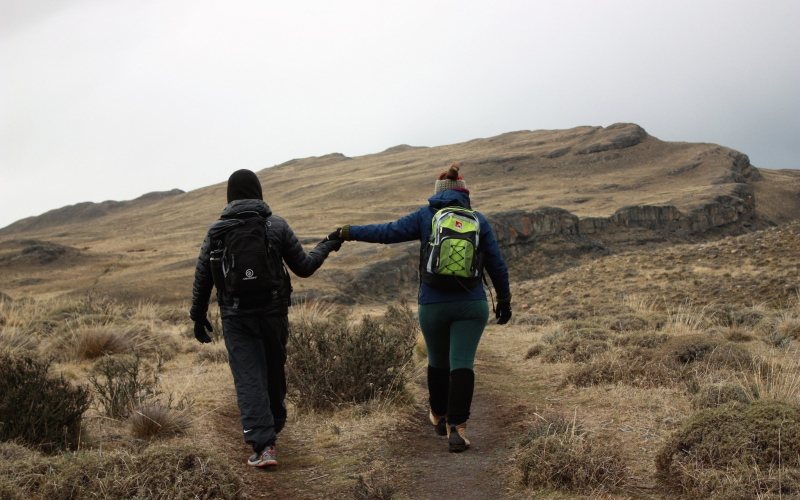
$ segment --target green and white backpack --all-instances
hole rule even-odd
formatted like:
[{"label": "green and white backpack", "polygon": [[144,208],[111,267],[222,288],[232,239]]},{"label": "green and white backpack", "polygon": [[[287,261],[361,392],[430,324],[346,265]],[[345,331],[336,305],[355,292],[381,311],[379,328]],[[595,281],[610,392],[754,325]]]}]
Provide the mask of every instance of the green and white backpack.
[{"label": "green and white backpack", "polygon": [[420,270],[422,282],[434,288],[447,291],[471,290],[480,283],[483,270],[483,253],[480,247],[480,223],[475,211],[459,207],[446,207],[436,212],[432,220],[432,229],[429,241],[423,242],[421,250]]}]

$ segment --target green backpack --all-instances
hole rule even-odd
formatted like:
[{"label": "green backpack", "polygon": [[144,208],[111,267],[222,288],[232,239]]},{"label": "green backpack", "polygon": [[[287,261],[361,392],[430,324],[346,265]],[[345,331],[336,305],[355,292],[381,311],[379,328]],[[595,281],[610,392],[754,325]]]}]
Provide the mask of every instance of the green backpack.
[{"label": "green backpack", "polygon": [[483,253],[480,248],[480,223],[475,211],[459,207],[446,207],[436,212],[432,220],[431,234],[427,242],[423,242],[421,250],[420,269],[422,282],[434,288],[446,291],[470,290],[480,283],[483,270]]}]

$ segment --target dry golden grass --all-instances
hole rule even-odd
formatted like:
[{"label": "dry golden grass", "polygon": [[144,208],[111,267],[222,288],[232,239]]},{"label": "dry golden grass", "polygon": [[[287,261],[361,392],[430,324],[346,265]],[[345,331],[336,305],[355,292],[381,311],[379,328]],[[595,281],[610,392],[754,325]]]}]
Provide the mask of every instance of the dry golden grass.
[{"label": "dry golden grass", "polygon": [[132,434],[141,439],[152,439],[157,437],[161,438],[174,435],[185,434],[192,425],[190,405],[180,405],[175,406],[161,401],[149,401],[140,405],[133,410],[129,418]]},{"label": "dry golden grass", "polygon": [[[798,405],[800,373],[796,360],[796,320],[800,315],[797,292],[790,287],[799,272],[796,235],[781,228],[701,245],[651,249],[594,260],[534,282],[514,282],[515,314],[513,325],[488,325],[478,355],[476,380],[496,412],[511,400],[516,406],[505,415],[526,415],[529,422],[549,412],[574,417],[580,422],[581,434],[563,435],[549,446],[548,461],[565,464],[565,473],[590,481],[569,483],[572,479],[530,488],[521,485],[522,472],[511,448],[525,428],[509,424],[508,433],[491,442],[482,441],[479,427],[469,428],[481,453],[490,452],[498,464],[496,474],[507,478],[505,494],[523,499],[548,494],[554,497],[659,498],[675,494],[657,481],[655,459],[668,440],[685,426],[699,410],[721,408],[746,396],[748,403],[771,400]],[[242,441],[230,371],[223,361],[223,343],[201,346],[186,334],[185,305],[175,308],[144,302],[78,297],[70,300],[39,298],[0,305],[1,338],[17,336],[36,340],[32,352],[43,352],[69,332],[100,328],[137,328],[135,347],[159,377],[158,388],[165,395],[194,399],[184,434],[156,433],[158,446],[178,449],[186,443],[217,453],[236,469],[250,452]],[[326,412],[299,412],[292,407],[280,441],[281,486],[298,494],[351,496],[357,491],[394,491],[395,497],[413,496],[402,486],[408,477],[425,477],[426,472],[412,469],[419,438],[411,429],[424,414],[424,357],[418,342],[407,391],[402,398],[379,399]],[[136,460],[148,451],[148,432],[134,434],[129,420],[104,418],[95,407],[87,413],[81,438],[83,453],[107,453],[110,463],[93,470],[110,470],[121,456]],[[756,479],[793,488],[800,483],[789,468],[768,470],[762,465],[755,475],[735,474],[708,468],[698,471],[727,485],[708,494],[743,491]],[[47,477],[23,471],[39,469],[34,454],[25,452],[29,461],[0,478],[0,491],[29,496],[35,483]],[[69,355],[53,367],[75,383],[86,383],[92,364]],[[293,319],[334,317],[342,311],[313,302],[293,309]],[[622,471],[623,482],[595,483],[590,469],[612,456],[619,458],[604,469]],[[723,251],[743,247],[749,252],[769,250],[737,269],[738,255]],[[763,341],[772,331],[782,333],[786,342],[778,349]],[[566,353],[554,363],[543,362],[548,349]],[[570,383],[576,373],[584,373],[588,384]],[[694,269],[694,262],[711,254],[719,256]],[[171,357],[159,353],[155,346],[170,346]],[[370,317],[381,318],[381,311],[368,304]],[[540,352],[525,359],[532,346]]]}]

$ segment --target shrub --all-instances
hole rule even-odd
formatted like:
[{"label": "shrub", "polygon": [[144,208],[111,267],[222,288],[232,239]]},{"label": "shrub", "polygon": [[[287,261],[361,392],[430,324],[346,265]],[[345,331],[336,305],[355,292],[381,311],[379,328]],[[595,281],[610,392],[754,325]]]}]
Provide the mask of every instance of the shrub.
[{"label": "shrub", "polygon": [[213,363],[228,363],[228,355],[227,348],[221,343],[216,344],[206,345],[201,345],[194,359],[194,364]]},{"label": "shrub", "polygon": [[80,386],[74,387],[62,376],[54,376],[49,373],[50,361],[40,361],[30,357],[13,357],[0,353],[0,440],[4,441],[16,439],[47,451],[74,447],[78,445],[82,415],[89,408],[90,398],[88,389]]},{"label": "shrub", "polygon": [[580,426],[575,419],[555,414],[540,418],[524,436],[516,454],[516,463],[522,474],[521,479],[522,484],[530,488],[547,488],[595,494],[605,491],[612,491],[628,483],[628,469],[619,451],[619,444],[615,442],[601,442],[594,438],[588,438],[580,432]]},{"label": "shrub", "polygon": [[748,394],[744,387],[740,385],[726,384],[712,384],[702,388],[694,397],[692,402],[695,409],[714,408],[732,402],[736,402],[744,404],[748,404],[754,396]]},{"label": "shrub", "polygon": [[715,497],[754,498],[768,494],[796,496],[800,493],[800,407],[773,400],[758,400],[749,405],[734,403],[699,411],[666,441],[656,457],[657,475],[668,489],[695,497]]},{"label": "shrub", "polygon": [[89,378],[91,385],[95,388],[105,415],[114,418],[128,417],[134,407],[144,403],[156,395],[154,388],[155,378],[142,373],[143,366],[140,357],[136,356],[116,357],[105,356],[96,362]]},{"label": "shrub", "polygon": [[614,331],[637,331],[644,330],[652,326],[649,319],[641,315],[633,314],[622,314],[608,321],[608,328]]},{"label": "shrub", "polygon": [[375,398],[390,396],[399,393],[403,390],[406,378],[404,369],[412,358],[417,336],[418,326],[406,304],[399,307],[389,306],[383,325],[366,317],[360,322],[348,322],[345,318],[322,321],[303,321],[291,325],[291,338],[288,348],[287,374],[290,390],[287,398],[301,409],[328,409],[344,403],[359,403]]}]

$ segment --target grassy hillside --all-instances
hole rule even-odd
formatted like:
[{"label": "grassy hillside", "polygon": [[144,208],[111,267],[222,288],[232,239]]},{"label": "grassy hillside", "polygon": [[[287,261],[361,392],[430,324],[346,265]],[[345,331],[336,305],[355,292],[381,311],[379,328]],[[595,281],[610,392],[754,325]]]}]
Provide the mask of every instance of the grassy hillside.
[{"label": "grassy hillside", "polygon": [[[448,146],[428,147],[397,146],[381,153],[354,158],[336,154],[290,161],[258,172],[267,204],[288,221],[304,243],[312,244],[339,225],[391,221],[425,204],[437,174],[453,161],[460,161],[475,207],[487,215],[515,210],[532,210],[546,206],[563,208],[582,218],[611,215],[620,207],[632,205],[671,205],[686,211],[749,184],[756,197],[756,209],[763,219],[784,222],[800,216],[799,177],[796,171],[756,170],[741,153],[711,144],[669,143],[648,135],[635,124],[619,124],[606,127],[580,127],[567,130],[515,132]],[[177,302],[188,298],[196,254],[206,229],[225,205],[225,182],[190,192],[148,197],[109,208],[72,206],[18,222],[0,230],[0,291],[15,296],[94,291],[127,299],[140,298]],[[412,245],[393,247],[352,244],[330,258],[321,271],[309,280],[294,280],[299,295],[338,297],[348,294],[366,264],[401,259],[413,250]],[[234,167],[220,167],[219,178],[224,180]]]}]

